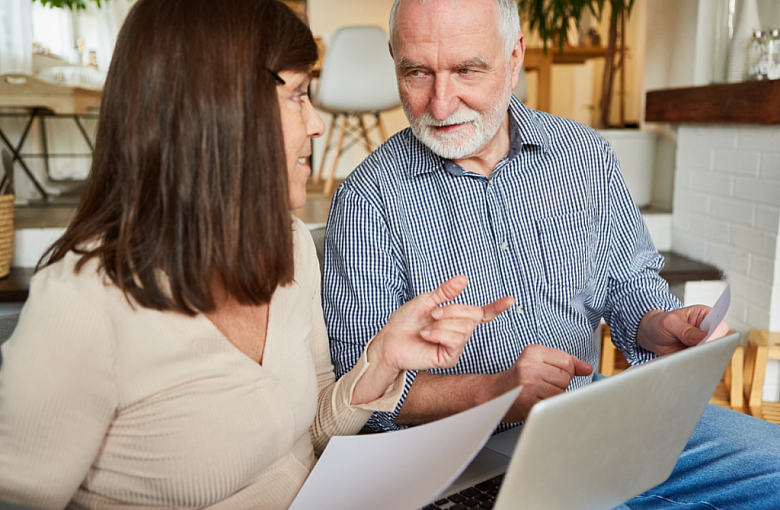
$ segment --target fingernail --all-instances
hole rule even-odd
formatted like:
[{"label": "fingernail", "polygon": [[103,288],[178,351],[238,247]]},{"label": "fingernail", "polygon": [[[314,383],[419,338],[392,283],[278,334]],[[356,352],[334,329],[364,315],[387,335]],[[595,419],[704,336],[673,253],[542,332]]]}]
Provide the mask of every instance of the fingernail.
[{"label": "fingernail", "polygon": [[431,334],[431,330],[429,329],[425,329],[420,332],[421,335],[425,337],[429,336]]},{"label": "fingernail", "polygon": [[441,318],[444,312],[443,311],[441,308],[437,308],[431,312],[431,314],[432,318],[437,319]]}]

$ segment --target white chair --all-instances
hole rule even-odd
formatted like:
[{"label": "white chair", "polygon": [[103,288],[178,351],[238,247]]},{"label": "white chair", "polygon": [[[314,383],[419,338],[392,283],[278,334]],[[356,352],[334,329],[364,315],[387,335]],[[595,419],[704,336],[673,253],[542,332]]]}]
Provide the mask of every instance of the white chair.
[{"label": "white chair", "polygon": [[[370,129],[378,128],[383,141],[388,138],[380,117],[380,113],[400,106],[393,60],[389,53],[388,38],[384,30],[377,26],[346,26],[338,29],[332,36],[327,49],[315,102],[316,107],[332,115],[321,162],[314,183],[320,183],[334,132],[339,118],[341,123],[334,159],[323,190],[326,195],[331,192],[335,173],[340,155],[356,143],[363,141],[369,153],[373,151],[363,116],[369,114],[375,116],[376,122]],[[345,146],[345,137],[350,138]]]}]

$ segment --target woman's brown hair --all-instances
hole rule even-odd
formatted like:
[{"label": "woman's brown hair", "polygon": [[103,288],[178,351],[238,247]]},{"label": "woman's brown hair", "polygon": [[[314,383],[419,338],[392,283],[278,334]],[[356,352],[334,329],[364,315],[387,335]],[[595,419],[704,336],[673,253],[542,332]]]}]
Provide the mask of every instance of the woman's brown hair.
[{"label": "woman's brown hair", "polygon": [[143,307],[193,314],[215,310],[212,288],[215,277],[240,304],[268,303],[275,289],[292,282],[294,265],[285,155],[275,80],[270,70],[308,71],[317,59],[317,47],[309,30],[288,7],[276,0],[139,0],[132,8],[120,32],[103,93],[92,166],[83,197],[72,224],[39,263],[39,267],[55,263],[71,251],[81,254],[76,271],[94,256],[113,282]]}]

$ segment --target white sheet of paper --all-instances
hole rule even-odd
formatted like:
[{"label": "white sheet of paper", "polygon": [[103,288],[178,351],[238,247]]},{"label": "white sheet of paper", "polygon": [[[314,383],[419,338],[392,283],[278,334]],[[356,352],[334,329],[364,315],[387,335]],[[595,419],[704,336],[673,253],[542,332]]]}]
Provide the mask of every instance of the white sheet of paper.
[{"label": "white sheet of paper", "polygon": [[[711,309],[700,324],[699,329],[706,332],[706,336],[699,344],[708,342],[712,340],[712,335],[720,323],[724,318],[730,306],[730,286],[728,284]],[[625,370],[630,370],[665,357],[660,356],[650,361],[642,364],[630,366]]]},{"label": "white sheet of paper", "polygon": [[730,285],[728,285],[724,290],[700,325],[699,329],[704,330],[707,334],[701,343],[705,343],[710,341],[713,333],[724,318],[730,306]]},{"label": "white sheet of paper", "polygon": [[519,387],[484,404],[450,417],[427,424],[399,431],[378,434],[333,437],[289,510],[346,510],[350,509],[395,510],[416,510],[429,503],[453,482],[477,454],[521,391]]}]

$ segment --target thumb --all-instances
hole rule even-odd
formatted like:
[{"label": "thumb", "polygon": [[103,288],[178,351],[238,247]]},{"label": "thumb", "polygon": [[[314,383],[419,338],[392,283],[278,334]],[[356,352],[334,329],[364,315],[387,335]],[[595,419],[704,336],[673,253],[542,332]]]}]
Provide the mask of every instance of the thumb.
[{"label": "thumb", "polygon": [[687,346],[692,346],[696,345],[702,341],[706,336],[706,332],[696,327],[692,326],[684,327],[679,336],[680,340]]},{"label": "thumb", "polygon": [[575,372],[575,376],[585,376],[590,375],[593,371],[593,367],[589,364],[573,356]]},{"label": "thumb", "polygon": [[434,306],[439,306],[456,298],[466,287],[468,283],[467,277],[463,275],[458,275],[443,283],[436,289],[430,293],[430,297],[433,301]]}]

